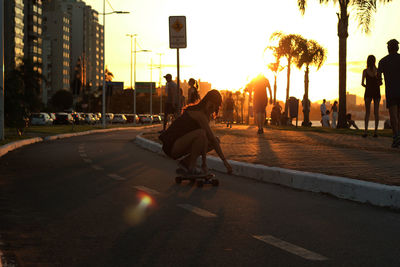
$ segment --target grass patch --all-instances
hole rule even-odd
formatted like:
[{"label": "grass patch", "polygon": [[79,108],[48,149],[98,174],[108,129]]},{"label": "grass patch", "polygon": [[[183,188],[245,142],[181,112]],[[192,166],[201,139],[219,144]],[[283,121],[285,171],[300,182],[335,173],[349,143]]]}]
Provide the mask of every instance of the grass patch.
[{"label": "grass patch", "polygon": [[[38,126],[31,126],[25,129],[23,136],[18,136],[17,132],[15,128],[5,128],[5,140],[0,140],[0,145],[4,145],[11,142],[17,141],[34,137],[43,137],[61,134],[70,133],[82,132],[86,131],[99,129],[103,129],[102,124],[96,125],[60,125]],[[132,124],[108,124],[106,128],[108,129],[112,128],[129,127],[137,127],[142,125],[135,126]]]}]

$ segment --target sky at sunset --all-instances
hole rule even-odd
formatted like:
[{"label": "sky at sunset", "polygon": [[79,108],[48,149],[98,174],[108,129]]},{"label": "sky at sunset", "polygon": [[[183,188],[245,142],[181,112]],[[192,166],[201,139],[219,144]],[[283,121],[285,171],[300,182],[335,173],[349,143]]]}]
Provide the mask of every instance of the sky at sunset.
[{"label": "sky at sunset", "polygon": [[[303,17],[297,8],[297,0],[281,0],[277,1],[257,0],[238,1],[226,0],[204,0],[200,1],[186,0],[108,0],[113,9],[132,12],[127,15],[106,15],[106,64],[114,75],[116,81],[125,81],[125,87],[130,87],[130,38],[125,34],[137,34],[138,49],[149,49],[153,53],[137,53],[137,81],[151,81],[151,62],[158,67],[160,63],[160,56],[156,54],[161,52],[162,74],[171,73],[174,78],[177,74],[176,65],[176,49],[169,49],[169,33],[168,16],[186,16],[187,30],[187,48],[180,50],[181,80],[187,80],[191,77],[212,83],[212,88],[236,90],[244,87],[248,81],[259,73],[264,73],[273,84],[273,76],[265,66],[275,59],[263,51],[269,44],[269,38],[274,31],[281,31],[287,34],[299,34],[308,39],[313,39],[328,50],[327,60],[321,70],[312,69],[310,75],[310,90],[309,97],[313,101],[338,98],[338,68],[337,5],[320,5],[318,0],[309,0],[305,15]],[[365,68],[367,55],[374,54],[378,60],[387,54],[386,42],[394,38],[400,41],[400,1],[396,1],[385,5],[379,4],[371,25],[371,33],[367,35],[362,32],[350,7],[349,37],[347,43],[347,86],[348,92],[362,96],[365,90],[361,85],[361,72]],[[291,80],[290,95],[300,98],[304,95],[304,71],[293,68]],[[278,76],[278,99],[284,99],[286,87],[286,69]],[[101,13],[103,12],[103,0],[86,0],[85,2]],[[159,82],[159,68],[154,68],[152,75],[152,81]],[[113,11],[106,1],[106,12]],[[380,91],[384,93],[383,86]]]}]

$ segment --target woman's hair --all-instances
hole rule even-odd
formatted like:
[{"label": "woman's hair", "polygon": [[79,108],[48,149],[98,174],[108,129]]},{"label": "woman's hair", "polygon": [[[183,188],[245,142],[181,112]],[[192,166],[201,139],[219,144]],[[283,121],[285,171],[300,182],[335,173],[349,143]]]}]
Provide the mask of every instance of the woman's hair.
[{"label": "woman's hair", "polygon": [[222,97],[219,91],[214,89],[209,91],[208,91],[206,95],[202,98],[200,102],[196,104],[192,104],[185,107],[185,110],[193,111],[196,110],[200,110],[204,108],[207,102],[213,102],[216,106],[216,110],[214,111],[217,115],[218,113],[219,108],[221,105],[222,101]]},{"label": "woman's hair", "polygon": [[369,55],[367,59],[367,68],[371,70],[376,68],[375,64],[376,60],[375,56],[373,55]]},{"label": "woman's hair", "polygon": [[197,88],[197,81],[195,79],[191,78],[190,78],[188,82],[189,85],[194,87]]}]

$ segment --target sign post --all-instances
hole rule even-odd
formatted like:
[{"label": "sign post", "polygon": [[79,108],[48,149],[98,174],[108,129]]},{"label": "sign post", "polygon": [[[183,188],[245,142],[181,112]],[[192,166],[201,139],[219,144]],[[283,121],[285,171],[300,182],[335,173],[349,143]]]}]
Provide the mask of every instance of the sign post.
[{"label": "sign post", "polygon": [[186,17],[184,16],[170,16],[169,19],[169,28],[170,44],[170,48],[176,48],[177,50],[177,91],[178,103],[179,107],[181,106],[180,87],[180,77],[179,54],[179,48],[185,48],[187,47],[186,24]]}]

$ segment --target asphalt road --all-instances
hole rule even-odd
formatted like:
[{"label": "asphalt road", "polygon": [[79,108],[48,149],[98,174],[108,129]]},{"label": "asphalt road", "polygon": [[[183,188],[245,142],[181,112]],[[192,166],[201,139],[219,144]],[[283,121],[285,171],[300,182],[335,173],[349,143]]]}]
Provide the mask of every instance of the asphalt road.
[{"label": "asphalt road", "polygon": [[0,159],[0,250],[4,257],[2,265],[31,266],[400,266],[400,213],[389,210],[338,199],[325,195],[299,191],[220,173],[216,173],[220,183],[219,188],[208,185],[200,189],[185,182],[178,186],[174,181],[176,165],[173,161],[137,147],[134,142],[137,130],[131,130],[76,137],[30,145],[9,153]]}]

